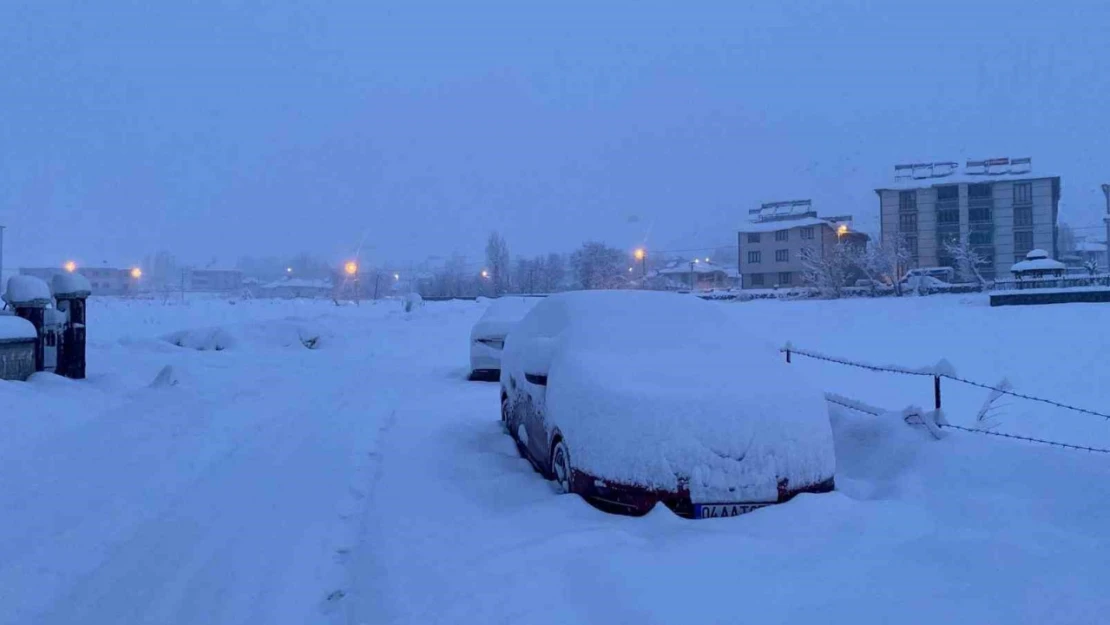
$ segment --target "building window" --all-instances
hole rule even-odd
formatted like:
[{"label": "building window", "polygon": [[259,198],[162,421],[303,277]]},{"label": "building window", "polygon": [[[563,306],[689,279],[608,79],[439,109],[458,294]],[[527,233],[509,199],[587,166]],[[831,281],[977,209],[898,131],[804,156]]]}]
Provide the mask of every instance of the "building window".
[{"label": "building window", "polygon": [[781,249],[775,251],[775,258],[776,262],[789,262],[789,250],[785,249]]},{"label": "building window", "polygon": [[902,212],[912,212],[917,210],[916,191],[909,190],[899,192],[899,210]]},{"label": "building window", "polygon": [[760,243],[760,233],[747,233],[747,243]]},{"label": "building window", "polygon": [[946,186],[941,186],[937,187],[937,198],[938,202],[958,202],[959,197],[958,186],[954,185],[948,185]]},{"label": "building window", "polygon": [[917,213],[905,213],[899,215],[899,225],[900,231],[907,232],[917,232]]},{"label": "building window", "polygon": [[1014,196],[1013,201],[1015,205],[1032,205],[1032,183],[1015,183],[1013,188],[1014,190]]},{"label": "building window", "polygon": [[1030,227],[1033,225],[1032,206],[1014,206],[1014,227]]},{"label": "building window", "polygon": [[969,233],[969,243],[972,245],[989,245],[993,244],[993,230],[971,230]]},{"label": "building window", "polygon": [[992,199],[992,185],[989,183],[982,183],[978,184],[968,184],[968,194],[969,202],[973,200]]},{"label": "building window", "polygon": [[1026,254],[1033,249],[1033,231],[1018,231],[1014,233],[1014,248],[1015,262],[1023,260]]},{"label": "building window", "polygon": [[814,237],[814,228],[812,226],[808,227],[801,228],[800,233],[801,239],[806,240],[812,240]]},{"label": "building window", "polygon": [[937,210],[937,224],[959,224],[960,219],[959,208],[950,208],[949,209]]},{"label": "building window", "polygon": [[775,242],[781,242],[788,241],[789,230],[780,230],[775,232]]},{"label": "building window", "polygon": [[792,280],[792,272],[779,272],[779,284],[783,286],[791,285]]},{"label": "building window", "polygon": [[969,208],[969,223],[983,223],[992,221],[992,207],[976,207],[974,208]]},{"label": "building window", "polygon": [[905,244],[907,249],[915,261],[917,259],[919,254],[918,249],[918,237],[914,236],[905,237]]},{"label": "building window", "polygon": [[761,263],[761,251],[749,251],[747,257],[747,262],[750,264],[757,264]]},{"label": "building window", "polygon": [[750,282],[751,286],[764,286],[764,274],[750,274]]}]

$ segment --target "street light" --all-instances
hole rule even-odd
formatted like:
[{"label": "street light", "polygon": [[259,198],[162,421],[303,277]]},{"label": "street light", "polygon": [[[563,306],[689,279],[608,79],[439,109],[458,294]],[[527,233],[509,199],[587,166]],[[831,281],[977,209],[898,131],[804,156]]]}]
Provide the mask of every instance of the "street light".
[{"label": "street light", "polygon": [[483,269],[480,274],[482,278],[487,279],[489,278],[489,271],[485,269]]},{"label": "street light", "polygon": [[837,229],[837,234],[838,238],[844,236],[849,232],[849,227],[845,224],[841,224]]},{"label": "street light", "polygon": [[286,269],[286,273],[289,274],[290,274],[293,272],[293,268],[291,267],[287,267]]},{"label": "street light", "polygon": [[354,261],[349,261],[345,264],[344,269],[345,273],[350,276],[354,276],[358,271],[358,264]]},{"label": "street light", "polygon": [[394,277],[395,281],[399,281],[400,277],[399,273],[394,273]]},{"label": "street light", "polygon": [[73,261],[71,260],[64,263],[64,268],[67,272],[72,273],[76,271],[78,265]]},{"label": "street light", "polygon": [[130,274],[131,278],[137,280],[142,277],[142,271],[139,267],[135,267],[131,269]]}]

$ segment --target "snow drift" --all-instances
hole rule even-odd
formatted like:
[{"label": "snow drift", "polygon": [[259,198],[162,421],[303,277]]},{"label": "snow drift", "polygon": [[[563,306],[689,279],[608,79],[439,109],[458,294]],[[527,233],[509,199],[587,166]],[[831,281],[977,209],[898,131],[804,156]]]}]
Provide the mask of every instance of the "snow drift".
[{"label": "snow drift", "polygon": [[312,349],[319,347],[321,333],[300,320],[287,319],[244,324],[224,327],[220,326],[184,330],[165,335],[164,340],[178,346],[201,351],[221,351],[235,348],[244,343],[254,347],[286,348],[291,347],[302,347]]}]

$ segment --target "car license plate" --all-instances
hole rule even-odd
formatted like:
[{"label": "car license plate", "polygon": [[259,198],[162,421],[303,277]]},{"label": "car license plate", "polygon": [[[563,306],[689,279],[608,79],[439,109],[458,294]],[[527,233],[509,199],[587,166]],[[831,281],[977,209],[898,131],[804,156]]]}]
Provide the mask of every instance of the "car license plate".
[{"label": "car license plate", "polygon": [[746,503],[744,504],[699,504],[695,505],[695,518],[701,519],[708,518],[719,518],[736,516],[747,513],[771,504],[765,503]]}]

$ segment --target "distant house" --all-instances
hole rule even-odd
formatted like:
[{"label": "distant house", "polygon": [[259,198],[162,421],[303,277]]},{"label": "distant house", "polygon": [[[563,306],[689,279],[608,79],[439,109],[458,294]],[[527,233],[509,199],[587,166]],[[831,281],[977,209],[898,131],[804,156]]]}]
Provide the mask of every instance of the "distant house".
[{"label": "distant house", "polygon": [[767,203],[749,211],[752,220],[740,226],[738,238],[741,288],[752,289],[799,286],[803,284],[804,265],[801,257],[804,250],[811,249],[822,256],[829,254],[839,242],[865,246],[869,236],[851,229],[852,216],[818,217],[809,199],[792,201]]},{"label": "distant house", "polygon": [[[1088,262],[1093,261],[1101,271],[1108,271],[1108,261],[1107,244],[1093,241],[1081,241],[1076,244],[1073,256],[1075,257],[1075,266],[1081,267],[1085,266]],[[1063,259],[1067,264],[1067,259]]]},{"label": "distant house", "polygon": [[331,282],[319,279],[288,278],[257,286],[251,290],[253,297],[290,299],[299,298],[331,298],[335,292],[335,287]]},{"label": "distant house", "polygon": [[240,290],[243,286],[243,276],[242,271],[226,269],[190,269],[185,272],[186,290],[202,292],[230,292]]},{"label": "distant house", "polygon": [[696,258],[691,260],[678,260],[669,262],[666,267],[657,271],[657,275],[667,279],[671,284],[694,290],[708,290],[716,288],[727,288],[735,282],[733,276],[737,275],[736,270],[711,262],[709,258],[703,259]]}]

